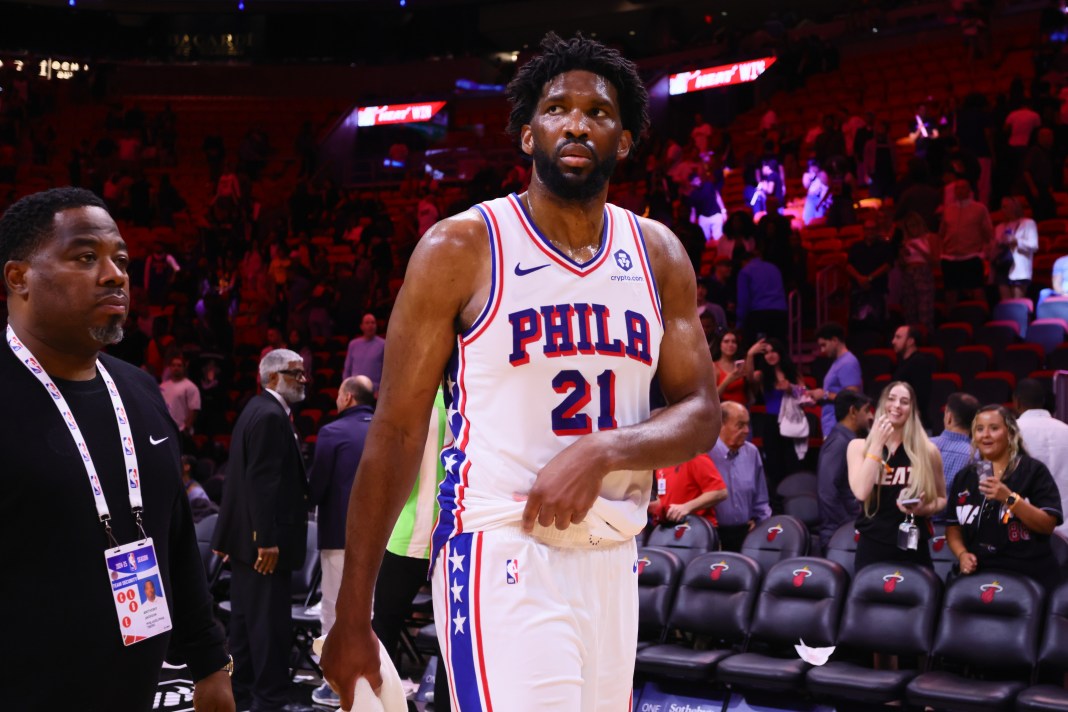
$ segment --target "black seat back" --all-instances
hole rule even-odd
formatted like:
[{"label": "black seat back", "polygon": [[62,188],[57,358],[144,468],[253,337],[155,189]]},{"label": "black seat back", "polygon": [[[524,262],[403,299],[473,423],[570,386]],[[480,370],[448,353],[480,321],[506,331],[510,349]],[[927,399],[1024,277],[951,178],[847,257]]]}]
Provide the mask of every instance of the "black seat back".
[{"label": "black seat back", "polygon": [[765,576],[756,605],[750,630],[753,638],[773,642],[795,644],[802,638],[806,645],[815,647],[836,645],[841,606],[847,589],[847,574],[841,566],[828,560],[814,557],[797,557],[778,562],[771,567]]},{"label": "black seat back", "polygon": [[756,524],[753,530],[746,536],[741,549],[742,553],[757,561],[764,571],[768,571],[774,564],[782,560],[807,555],[809,551],[810,537],[809,531],[801,521],[789,515],[776,515]]},{"label": "black seat back", "polygon": [[682,559],[683,563],[687,563],[700,554],[718,549],[718,537],[715,529],[706,518],[689,514],[682,522],[663,524],[653,529],[646,542],[646,547],[669,548]]},{"label": "black seat back", "polygon": [[677,590],[678,583],[683,567],[681,560],[671,550],[654,548],[643,548],[638,550],[637,568],[639,592],[639,640],[662,640],[665,633]]},{"label": "black seat back", "polygon": [[807,494],[818,495],[817,477],[816,474],[811,472],[799,471],[786,476],[776,487],[776,492],[779,497],[786,498],[792,497],[801,494]]},{"label": "black seat back", "polygon": [[1044,666],[1062,671],[1068,671],[1068,584],[1062,584],[1050,596],[1039,656],[1040,662]]},{"label": "black seat back", "polygon": [[212,538],[219,514],[210,514],[194,525],[198,549],[210,587],[214,583],[222,567],[223,562],[212,550]]},{"label": "black seat back", "polygon": [[1026,576],[1005,572],[979,573],[954,579],[947,586],[932,653],[952,661],[993,669],[1005,674],[1029,672],[1036,662],[1040,627],[1043,622],[1043,605],[1044,593],[1040,585]]},{"label": "black seat back", "polygon": [[851,577],[853,576],[855,555],[859,535],[853,522],[847,522],[839,527],[832,536],[828,543],[825,557],[841,565]]},{"label": "black seat back", "polygon": [[904,563],[877,563],[868,566],[856,573],[849,590],[842,616],[838,642],[861,650],[899,655],[927,655],[931,649],[942,589],[942,582],[933,571],[925,567]]},{"label": "black seat back", "polygon": [[321,575],[320,562],[317,541],[317,522],[307,522],[306,554],[303,566],[293,571],[291,577],[291,594],[294,600],[302,601],[307,605],[312,604]]},{"label": "black seat back", "polygon": [[759,565],[744,555],[731,552],[715,552],[700,555],[687,565],[682,575],[673,609],[670,618],[669,627],[730,642],[742,641],[749,632],[752,610],[760,591],[761,573]]},{"label": "black seat back", "polygon": [[957,562],[957,557],[952,553],[945,536],[945,524],[935,524],[933,533],[928,542],[930,554],[935,571],[945,582],[949,576]]}]

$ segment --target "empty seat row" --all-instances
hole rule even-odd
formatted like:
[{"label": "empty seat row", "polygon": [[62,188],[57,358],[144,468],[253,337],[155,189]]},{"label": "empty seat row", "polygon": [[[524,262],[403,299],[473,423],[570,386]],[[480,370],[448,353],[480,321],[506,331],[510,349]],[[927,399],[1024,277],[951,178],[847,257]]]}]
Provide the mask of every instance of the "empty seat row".
[{"label": "empty seat row", "polygon": [[[772,565],[763,576],[759,564],[743,554],[720,552],[701,554],[685,566],[668,550],[643,550],[639,578],[645,635],[656,626],[648,611],[656,603],[670,608],[658,616],[664,628],[639,648],[635,671],[640,678],[685,681],[720,686],[743,692],[802,695],[850,704],[877,705],[899,702],[942,709],[1068,709],[1068,695],[1059,678],[1068,668],[1068,585],[1048,596],[1032,579],[1009,573],[955,578],[946,587],[932,570],[900,563],[876,564],[859,571],[851,583],[844,568],[833,561],[812,557],[789,558]],[[795,647],[802,642],[812,648],[834,648],[826,665],[815,666],[801,659]],[[896,664],[874,669],[875,656],[897,656]],[[677,579],[676,593],[670,593],[672,575]]]}]

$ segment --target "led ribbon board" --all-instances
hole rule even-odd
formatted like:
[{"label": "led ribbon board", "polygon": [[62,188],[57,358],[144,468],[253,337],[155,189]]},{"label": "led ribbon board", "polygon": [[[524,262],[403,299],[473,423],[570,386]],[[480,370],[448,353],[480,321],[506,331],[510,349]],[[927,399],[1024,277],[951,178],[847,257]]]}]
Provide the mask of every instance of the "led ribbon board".
[{"label": "led ribbon board", "polygon": [[764,58],[694,70],[670,75],[669,80],[669,95],[676,95],[754,81],[776,61],[776,57],[770,56]]}]

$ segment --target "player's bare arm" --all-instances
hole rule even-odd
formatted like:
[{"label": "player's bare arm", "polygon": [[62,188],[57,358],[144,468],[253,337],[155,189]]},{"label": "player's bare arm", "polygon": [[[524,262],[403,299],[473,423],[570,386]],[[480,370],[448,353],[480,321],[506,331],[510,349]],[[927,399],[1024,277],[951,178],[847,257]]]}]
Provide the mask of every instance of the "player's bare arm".
[{"label": "player's bare arm", "polygon": [[666,227],[654,221],[639,219],[660,293],[664,326],[657,373],[661,389],[669,405],[640,424],[584,435],[552,459],[540,472],[530,493],[523,515],[523,525],[529,532],[536,523],[562,529],[583,519],[599,493],[603,477],[610,472],[623,469],[648,470],[680,464],[711,448],[718,437],[721,421],[719,404],[711,358],[695,309],[696,289],[694,272],[681,243]]},{"label": "player's bare arm", "polygon": [[431,409],[458,331],[473,322],[487,300],[490,280],[488,233],[482,220],[473,210],[438,223],[424,235],[412,256],[390,320],[378,406],[371,425],[350,498],[344,568],[337,604],[337,621],[326,642],[322,659],[323,676],[340,695],[343,709],[350,709],[356,678],[366,677],[373,687],[380,687],[378,642],[371,628],[372,594],[386,544],[401,509],[412,488],[425,445]]}]

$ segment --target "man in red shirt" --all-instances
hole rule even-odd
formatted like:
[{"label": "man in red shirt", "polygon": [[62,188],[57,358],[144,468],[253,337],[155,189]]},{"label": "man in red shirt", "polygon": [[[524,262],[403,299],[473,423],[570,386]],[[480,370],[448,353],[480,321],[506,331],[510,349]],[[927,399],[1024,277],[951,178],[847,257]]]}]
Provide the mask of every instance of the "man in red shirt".
[{"label": "man in red shirt", "polygon": [[657,499],[650,502],[650,511],[656,523],[681,521],[690,513],[706,518],[713,526],[717,525],[714,506],[728,496],[726,485],[711,458],[703,452],[694,459],[673,467],[659,469],[655,471]]}]

